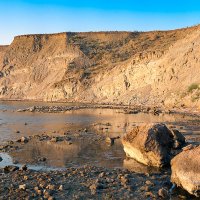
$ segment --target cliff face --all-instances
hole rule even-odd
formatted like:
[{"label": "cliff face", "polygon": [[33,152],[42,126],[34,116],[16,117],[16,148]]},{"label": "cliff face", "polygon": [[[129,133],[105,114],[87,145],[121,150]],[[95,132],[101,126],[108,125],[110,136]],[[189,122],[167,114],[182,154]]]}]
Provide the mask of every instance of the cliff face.
[{"label": "cliff face", "polygon": [[167,107],[178,106],[199,106],[200,88],[199,68],[200,64],[200,26],[170,31],[140,32],[114,32],[64,33],[47,35],[34,35],[16,36],[10,46],[0,46],[0,98],[7,99],[39,100],[48,101],[70,101],[100,103],[113,103],[155,105],[159,105]]}]

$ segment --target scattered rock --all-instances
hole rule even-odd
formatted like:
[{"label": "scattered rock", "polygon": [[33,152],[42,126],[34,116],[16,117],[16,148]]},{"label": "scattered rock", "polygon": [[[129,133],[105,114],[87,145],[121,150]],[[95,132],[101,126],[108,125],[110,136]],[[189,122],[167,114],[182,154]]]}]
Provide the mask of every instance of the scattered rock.
[{"label": "scattered rock", "polygon": [[22,190],[26,190],[26,184],[21,184],[23,185],[19,185],[19,189]]},{"label": "scattered rock", "polygon": [[115,140],[121,138],[119,136],[117,137],[106,137],[105,141],[107,141],[105,142],[111,146],[114,145]]},{"label": "scattered rock", "polygon": [[26,165],[22,165],[20,169],[20,170],[25,171],[28,169]]},{"label": "scattered rock", "polygon": [[183,151],[172,159],[171,163],[172,173],[171,177],[171,181],[179,186],[183,187],[186,190],[191,194],[196,195],[194,196],[200,197],[200,146],[197,146],[197,147]]},{"label": "scattered rock", "polygon": [[5,166],[4,169],[4,173],[14,172],[15,171],[19,170],[19,167],[15,166]]},{"label": "scattered rock", "polygon": [[34,112],[36,108],[35,106],[31,107],[29,109],[30,112]]},{"label": "scattered rock", "polygon": [[112,146],[113,144],[114,146],[114,138],[106,137],[106,143]]},{"label": "scattered rock", "polygon": [[148,124],[138,127],[136,127],[130,132],[123,137],[122,142],[127,156],[136,159],[137,161],[149,166],[152,166],[161,167],[167,164],[169,164],[171,156],[171,152],[170,152],[173,146],[174,142],[174,137],[171,131],[163,124]]},{"label": "scattered rock", "polygon": [[58,190],[62,191],[63,189],[63,185],[60,185],[58,189]]},{"label": "scattered rock", "polygon": [[50,185],[47,185],[46,189],[53,190],[55,189],[55,185],[48,184]]},{"label": "scattered rock", "polygon": [[42,157],[37,160],[40,162],[45,162],[46,160],[46,158],[44,157]]},{"label": "scattered rock", "polygon": [[171,130],[171,131],[173,135],[174,141],[174,148],[177,149],[182,147],[185,143],[185,138],[178,130],[174,129]]},{"label": "scattered rock", "polygon": [[159,188],[158,195],[164,199],[169,199],[170,195],[169,197],[169,193],[167,189],[163,188],[161,188],[160,190]]},{"label": "scattered rock", "polygon": [[58,138],[57,137],[53,137],[50,141],[51,142],[58,142]]},{"label": "scattered rock", "polygon": [[24,137],[21,137],[20,141],[24,143],[26,143],[30,140],[28,138],[23,136]]}]

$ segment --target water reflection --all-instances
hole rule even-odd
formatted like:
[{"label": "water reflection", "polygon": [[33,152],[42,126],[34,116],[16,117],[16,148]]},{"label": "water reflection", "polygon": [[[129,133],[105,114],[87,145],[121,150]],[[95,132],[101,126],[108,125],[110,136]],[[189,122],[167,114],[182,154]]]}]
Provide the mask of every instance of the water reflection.
[{"label": "water reflection", "polygon": [[100,142],[96,141],[96,142],[85,139],[78,140],[69,145],[66,141],[56,142],[56,143],[48,141],[31,141],[25,145],[23,149],[19,151],[10,153],[10,154],[17,162],[25,164],[41,164],[38,160],[39,158],[44,157],[46,158],[46,161],[41,163],[42,165],[58,167],[60,168],[67,167],[76,167],[81,165],[90,164],[95,164],[96,166],[113,167],[123,167],[123,159],[126,157],[123,151],[122,146],[120,141],[116,141],[114,146],[109,146],[104,142]]},{"label": "water reflection", "polygon": [[[130,115],[122,113],[121,110],[97,109],[86,109],[73,111],[69,111],[64,113],[23,113],[15,112],[15,110],[35,105],[44,105],[44,103],[4,102],[0,105],[0,143],[3,143],[8,140],[14,140],[24,136],[46,133],[52,135],[62,134],[67,131],[76,132],[85,128],[90,128],[93,132],[107,136],[112,137],[122,136],[129,131],[135,126],[142,123],[160,122],[175,125],[186,137],[190,141],[200,142],[200,132],[199,123],[195,126],[189,126],[187,122],[190,120],[197,120],[193,118],[179,115],[161,115],[157,116],[150,114],[139,113]],[[86,164],[90,164],[98,166],[111,167],[124,167],[138,172],[143,171],[149,172],[149,169],[144,166],[139,164],[133,160],[129,160],[125,159],[125,155],[120,140],[116,140],[115,145],[109,146],[104,142],[94,142],[87,138],[83,138],[82,140],[73,141],[73,145],[69,145],[64,142],[53,143],[32,141],[25,145],[25,148],[18,152],[14,152],[9,155],[22,164],[26,163],[34,165],[36,162],[39,167],[65,167],[78,166]],[[0,165],[11,162],[10,157],[5,157],[4,161],[0,163]],[[46,162],[38,163],[38,158],[43,157],[47,158]],[[4,110],[8,110],[5,113]]]}]

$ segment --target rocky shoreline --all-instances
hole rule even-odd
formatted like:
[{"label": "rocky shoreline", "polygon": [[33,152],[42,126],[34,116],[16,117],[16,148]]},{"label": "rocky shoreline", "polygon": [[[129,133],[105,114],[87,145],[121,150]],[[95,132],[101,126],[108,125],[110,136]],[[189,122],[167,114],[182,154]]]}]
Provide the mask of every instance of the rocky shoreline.
[{"label": "rocky shoreline", "polygon": [[[38,171],[29,169],[27,165],[18,166],[15,165],[11,166],[7,166],[0,170],[0,176],[1,180],[0,185],[0,199],[49,199],[47,200],[56,199],[136,199],[194,199],[196,198],[180,188],[176,188],[170,181],[171,171],[169,168],[159,170],[156,172],[135,172],[127,169],[119,168],[111,168],[98,167],[90,165],[86,165],[78,167],[72,167],[61,169],[50,169],[46,171],[40,170]],[[0,152],[12,152],[21,150],[33,140],[50,142],[51,143],[56,143],[65,142],[65,145],[71,145],[75,139],[82,137],[86,137],[92,141],[98,140],[108,142],[108,139],[98,134],[90,134],[88,130],[84,130],[81,134],[66,133],[61,136],[38,135],[26,137],[23,137],[15,141],[9,141],[8,144],[1,146]],[[46,158],[38,158],[38,162],[45,162]]]},{"label": "rocky shoreline", "polygon": [[[0,185],[0,199],[72,199],[158,199],[172,199],[176,200],[183,199],[198,199],[193,195],[191,195],[180,187],[176,187],[171,181],[171,176],[172,172],[170,168],[166,168],[159,170],[153,170],[145,166],[138,165],[140,169],[137,172],[130,168],[115,168],[99,167],[91,164],[89,165],[81,165],[78,167],[50,168],[46,168],[45,170],[33,170],[30,166],[34,163],[29,162],[20,164],[13,156],[14,161],[12,165],[6,166],[0,169],[0,176],[1,180]],[[112,138],[108,136],[96,133],[96,132],[87,128],[81,130],[71,131],[60,133],[47,134],[47,133],[21,137],[16,140],[10,141],[3,145],[0,145],[0,153],[8,153],[19,152],[34,141],[49,143],[55,145],[63,143],[66,146],[73,146],[75,141],[84,138],[88,139],[92,143],[99,142],[105,145],[113,146],[116,140],[121,138],[117,137]],[[25,112],[58,113],[67,112],[71,110],[103,108],[108,109],[119,109],[119,112],[130,114],[136,114],[142,112],[151,113],[155,115],[160,115],[166,112],[156,108],[144,108],[146,109],[105,105],[101,106],[97,105],[82,105],[80,106],[35,106],[18,110],[18,112]],[[34,164],[40,164],[48,161],[46,157],[40,156],[42,157],[37,157]],[[128,160],[124,161],[127,166],[132,165],[132,163]],[[193,122],[194,124],[198,124],[198,120]],[[112,126],[108,122],[105,126]],[[3,162],[0,155],[0,163]],[[198,138],[197,139],[197,143],[199,143]],[[185,123],[190,123],[186,121]]]},{"label": "rocky shoreline", "polygon": [[89,104],[87,105],[83,105],[63,106],[33,106],[22,109],[18,109],[17,112],[31,112],[50,113],[63,113],[69,111],[85,109],[116,109],[121,110],[118,112],[122,112],[126,114],[131,114],[146,113],[150,113],[155,115],[164,114],[178,114],[188,116],[196,117],[200,117],[200,113],[199,111],[195,109],[185,108],[177,108],[169,109],[152,106],[153,107],[148,106],[148,107],[142,106],[138,106],[118,105],[114,105],[110,104],[106,105],[102,104],[97,105],[93,104]]}]

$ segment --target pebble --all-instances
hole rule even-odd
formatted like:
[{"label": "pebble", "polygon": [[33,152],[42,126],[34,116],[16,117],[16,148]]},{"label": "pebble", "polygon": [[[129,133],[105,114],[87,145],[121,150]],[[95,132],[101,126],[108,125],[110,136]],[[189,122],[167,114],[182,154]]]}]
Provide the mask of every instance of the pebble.
[{"label": "pebble", "polygon": [[50,141],[53,142],[57,142],[58,141],[57,137],[52,138]]},{"label": "pebble", "polygon": [[169,198],[169,193],[165,188],[161,188],[160,190],[159,188],[158,195],[164,199]]},{"label": "pebble", "polygon": [[23,185],[19,185],[19,189],[21,190],[25,190],[26,188],[26,184],[21,184]]},{"label": "pebble", "polygon": [[20,170],[25,171],[28,169],[26,165],[22,165],[20,169]]},{"label": "pebble", "polygon": [[20,141],[24,143],[27,143],[29,141],[28,138],[23,136],[24,137],[21,137]]},{"label": "pebble", "polygon": [[61,191],[63,190],[63,185],[60,185],[58,189]]},{"label": "pebble", "polygon": [[40,162],[45,162],[46,160],[46,158],[44,157],[42,157],[37,160]]}]

